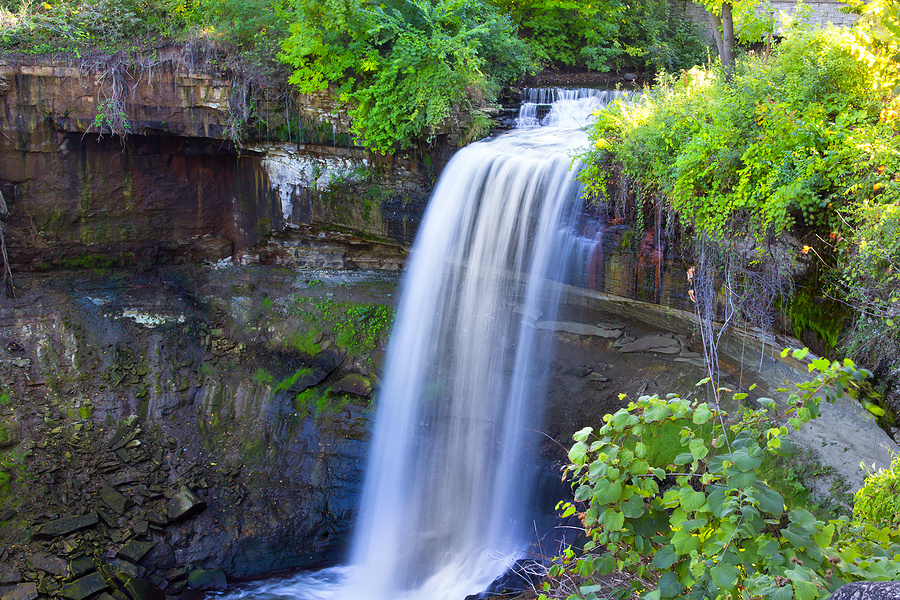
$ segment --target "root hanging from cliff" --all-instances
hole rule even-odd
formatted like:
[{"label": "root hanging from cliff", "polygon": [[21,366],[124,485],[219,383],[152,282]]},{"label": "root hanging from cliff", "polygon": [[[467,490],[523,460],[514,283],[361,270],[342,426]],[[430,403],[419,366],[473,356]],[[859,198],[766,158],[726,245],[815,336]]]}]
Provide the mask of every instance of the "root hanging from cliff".
[{"label": "root hanging from cliff", "polygon": [[97,55],[82,63],[81,68],[98,76],[99,91],[98,96],[98,109],[94,121],[94,126],[98,128],[99,139],[105,135],[118,136],[123,147],[126,139],[131,131],[131,125],[127,118],[126,107],[126,101],[129,90],[133,91],[137,81],[130,87],[128,83],[128,68],[131,63],[126,57],[121,54],[113,55]]},{"label": "root hanging from cliff", "polygon": [[718,375],[719,347],[724,337],[733,326],[754,327],[765,345],[766,338],[774,333],[776,302],[792,297],[794,286],[790,273],[765,247],[756,246],[751,253],[740,253],[733,245],[727,245],[707,234],[702,234],[695,248],[696,264],[688,271],[688,279],[692,286],[690,293],[694,304],[703,343],[707,373],[716,390],[719,386]]},{"label": "root hanging from cliff", "polygon": [[9,262],[5,238],[5,225],[0,221],[0,257],[2,257],[3,265],[3,273],[2,284],[8,298],[16,299],[15,289],[12,278],[12,274]]}]

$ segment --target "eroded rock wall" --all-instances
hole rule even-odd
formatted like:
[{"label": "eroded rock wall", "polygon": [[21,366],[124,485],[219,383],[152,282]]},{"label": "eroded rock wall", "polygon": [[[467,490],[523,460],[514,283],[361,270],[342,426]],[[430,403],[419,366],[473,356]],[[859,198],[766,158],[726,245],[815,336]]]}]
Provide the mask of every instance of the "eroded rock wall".
[{"label": "eroded rock wall", "polygon": [[[174,49],[141,66],[110,59],[88,61],[0,62],[0,188],[10,209],[7,231],[10,258],[16,270],[40,270],[62,266],[148,265],[242,256],[273,234],[309,224],[385,245],[393,257],[382,266],[396,269],[414,235],[429,189],[452,150],[443,145],[395,157],[374,156],[351,145],[346,114],[327,93],[287,98],[258,107],[254,120],[244,121],[232,99],[245,91],[241,83],[209,69],[191,68]],[[278,252],[278,239],[262,253],[287,265],[291,252]],[[294,238],[314,244],[300,228]]]}]

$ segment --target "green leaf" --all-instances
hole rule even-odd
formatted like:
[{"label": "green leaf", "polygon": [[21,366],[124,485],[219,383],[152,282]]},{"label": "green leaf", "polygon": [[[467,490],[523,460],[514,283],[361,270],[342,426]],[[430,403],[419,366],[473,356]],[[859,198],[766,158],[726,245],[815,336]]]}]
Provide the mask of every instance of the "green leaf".
[{"label": "green leaf", "polygon": [[802,360],[806,357],[809,352],[809,348],[804,348],[802,349],[796,349],[791,353],[793,358],[798,360]]},{"label": "green leaf", "polygon": [[667,544],[659,549],[655,554],[653,560],[654,565],[661,569],[668,569],[679,560],[674,548],[671,544]]},{"label": "green leaf", "polygon": [[674,458],[673,463],[674,465],[678,466],[686,464],[693,462],[693,456],[690,452],[686,452],[680,454]]},{"label": "green leaf", "polygon": [[721,589],[730,590],[735,587],[739,573],[738,569],[732,565],[720,563],[710,569],[710,574],[715,585]]},{"label": "green leaf", "polygon": [[600,480],[595,485],[593,500],[594,505],[598,506],[615,503],[620,499],[622,492],[622,484],[618,481],[611,482],[604,480]]},{"label": "green leaf", "polygon": [[630,413],[624,409],[620,409],[613,417],[610,422],[613,427],[617,430],[622,431],[628,426],[637,424],[640,420],[637,416]]},{"label": "green leaf", "polygon": [[761,463],[761,456],[753,456],[746,450],[740,449],[732,453],[731,458],[739,470],[746,472],[752,471],[759,467]]},{"label": "green leaf", "polygon": [[681,488],[678,495],[681,506],[685,511],[695,511],[703,507],[706,502],[706,495],[702,492],[695,491],[690,488]]},{"label": "green leaf", "polygon": [[603,520],[605,528],[609,531],[618,531],[623,528],[625,515],[622,512],[614,508],[609,508],[604,512]]},{"label": "green leaf", "polygon": [[683,556],[699,549],[700,543],[700,538],[681,528],[680,530],[676,531],[672,537],[672,544],[677,554]]},{"label": "green leaf", "polygon": [[674,598],[679,596],[684,588],[683,584],[679,581],[675,573],[668,571],[660,577],[657,583],[657,587],[662,598]]},{"label": "green leaf", "polygon": [[725,487],[719,484],[715,484],[708,487],[708,501],[712,515],[720,519],[725,517],[726,502],[728,501],[729,497],[728,493]]},{"label": "green leaf", "polygon": [[667,404],[661,402],[653,405],[646,410],[644,414],[644,422],[655,422],[662,421],[671,414],[671,410]]},{"label": "green leaf", "polygon": [[569,460],[574,464],[583,464],[586,455],[589,447],[582,441],[579,442],[575,443],[569,451],[568,456]]},{"label": "green leaf", "polygon": [[713,413],[709,409],[707,405],[704,403],[698,406],[694,411],[692,419],[693,423],[699,425],[705,424],[707,422],[713,417]]},{"label": "green leaf", "polygon": [[704,439],[695,438],[690,441],[689,446],[690,452],[694,460],[699,460],[707,456],[709,450]]},{"label": "green leaf", "polygon": [[622,510],[625,516],[630,519],[639,518],[645,511],[645,506],[643,498],[637,495],[633,495],[629,500],[622,504]]},{"label": "green leaf", "polygon": [[781,515],[785,509],[783,497],[776,491],[768,487],[765,483],[758,481],[755,486],[758,492],[756,496],[760,510],[777,515]]},{"label": "green leaf", "polygon": [[587,439],[593,431],[593,427],[584,427],[573,435],[574,441],[579,442],[583,442],[587,440]]},{"label": "green leaf", "polygon": [[635,446],[635,455],[639,458],[644,458],[649,454],[649,449],[647,445],[642,442],[638,442]]}]

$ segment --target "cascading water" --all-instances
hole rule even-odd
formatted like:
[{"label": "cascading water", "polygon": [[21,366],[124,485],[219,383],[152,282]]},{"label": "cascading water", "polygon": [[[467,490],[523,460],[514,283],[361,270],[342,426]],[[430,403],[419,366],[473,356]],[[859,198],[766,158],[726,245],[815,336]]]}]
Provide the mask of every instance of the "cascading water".
[{"label": "cascading water", "polygon": [[559,286],[545,286],[547,279],[561,280],[581,207],[579,185],[573,181],[572,154],[587,143],[585,128],[592,112],[620,93],[594,90],[554,91],[553,106],[540,125],[522,120],[519,130],[462,149],[446,167],[429,205],[412,252],[390,344],[373,436],[350,567],[243,591],[241,595],[265,595],[348,600],[460,599],[484,589],[527,549],[534,528],[528,517],[533,472],[535,441],[552,344],[546,333],[535,328],[535,320],[554,320]]}]

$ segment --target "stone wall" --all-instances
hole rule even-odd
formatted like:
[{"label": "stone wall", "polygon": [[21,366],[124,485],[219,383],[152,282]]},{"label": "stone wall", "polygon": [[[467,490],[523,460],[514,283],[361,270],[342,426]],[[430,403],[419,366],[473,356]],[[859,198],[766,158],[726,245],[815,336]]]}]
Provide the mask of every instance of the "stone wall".
[{"label": "stone wall", "polygon": [[[830,24],[843,27],[850,26],[858,19],[856,15],[843,13],[840,9],[847,5],[837,0],[822,0],[816,1],[804,2],[805,7],[809,8],[808,16],[800,16],[807,19],[810,24],[817,27],[824,27]],[[673,7],[674,10],[681,10],[688,20],[698,25],[711,43],[713,39],[711,26],[707,11],[701,5],[689,0],[678,0]],[[765,17],[767,12],[776,20],[775,33],[779,35],[783,33],[785,17],[795,15],[797,8],[797,2],[786,0],[771,0],[767,11],[762,7],[757,7],[757,12],[761,17]]]}]

